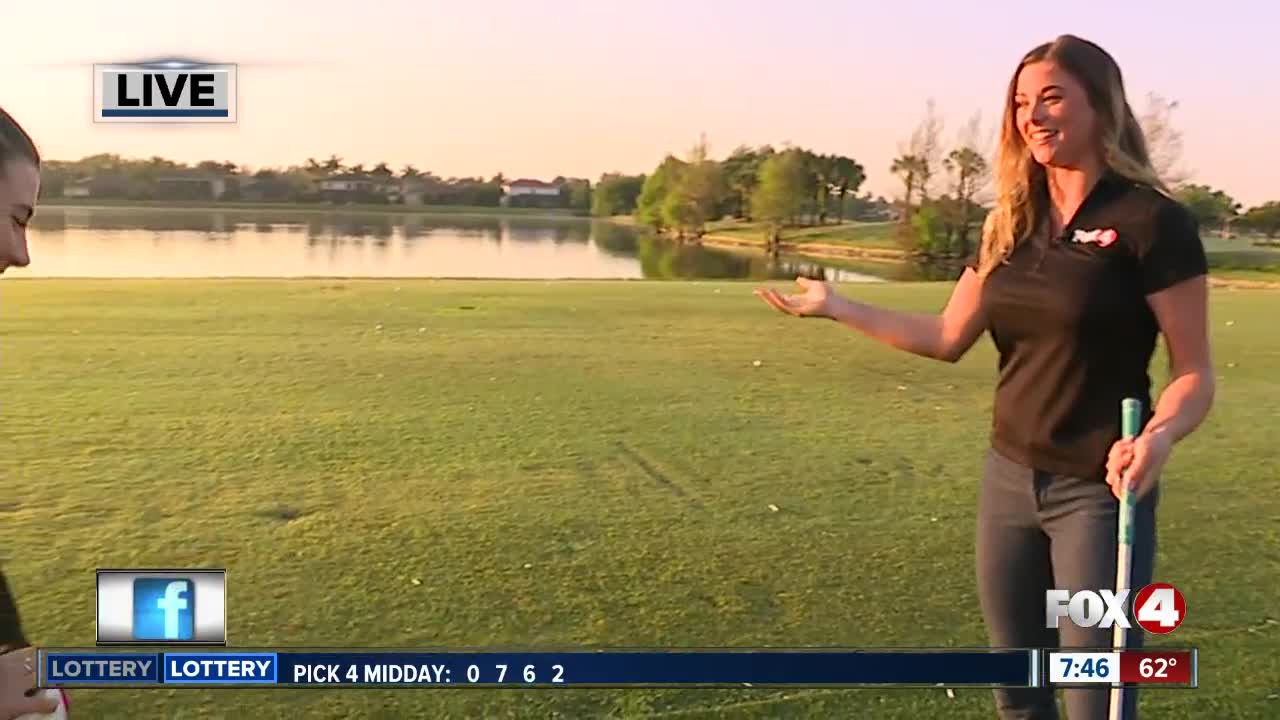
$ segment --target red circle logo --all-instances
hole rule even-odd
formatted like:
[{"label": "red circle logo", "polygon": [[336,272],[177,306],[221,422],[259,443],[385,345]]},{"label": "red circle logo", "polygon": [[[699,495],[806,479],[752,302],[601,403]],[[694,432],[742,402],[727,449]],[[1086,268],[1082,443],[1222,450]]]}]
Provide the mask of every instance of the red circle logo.
[{"label": "red circle logo", "polygon": [[1186,605],[1184,597],[1173,585],[1164,583],[1153,583],[1139,590],[1134,597],[1132,608],[1134,618],[1138,626],[1150,634],[1168,634],[1181,625],[1186,615]]}]

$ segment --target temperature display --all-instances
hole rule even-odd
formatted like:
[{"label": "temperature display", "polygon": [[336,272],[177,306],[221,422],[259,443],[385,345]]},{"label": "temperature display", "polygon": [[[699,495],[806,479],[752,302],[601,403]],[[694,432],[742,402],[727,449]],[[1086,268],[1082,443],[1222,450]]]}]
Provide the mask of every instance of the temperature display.
[{"label": "temperature display", "polygon": [[1197,677],[1195,652],[1191,650],[1171,650],[1161,651],[1152,650],[1148,651],[1126,651],[1121,654],[1120,663],[1120,679],[1122,683],[1147,684],[1168,684],[1195,687]]}]

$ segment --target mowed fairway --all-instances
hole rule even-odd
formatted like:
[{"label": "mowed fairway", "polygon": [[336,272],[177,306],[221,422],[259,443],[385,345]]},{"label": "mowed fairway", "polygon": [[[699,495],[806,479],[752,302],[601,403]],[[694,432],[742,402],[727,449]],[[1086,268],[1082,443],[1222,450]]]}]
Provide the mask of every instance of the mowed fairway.
[{"label": "mowed fairway", "polygon": [[[0,500],[4,560],[34,642],[89,647],[94,639],[94,568],[226,566],[231,644],[248,647],[985,645],[974,585],[972,542],[976,493],[990,417],[995,357],[986,339],[957,366],[891,352],[829,322],[789,319],[764,306],[744,283],[395,281],[6,281],[0,287],[5,492]],[[1212,421],[1175,452],[1162,503],[1158,579],[1176,584],[1188,598],[1188,620],[1165,644],[1201,648],[1200,690],[1145,693],[1148,716],[1163,718],[1262,718],[1280,715],[1280,477],[1275,455],[1280,416],[1280,291],[1215,291],[1211,316],[1221,389]],[[622,717],[992,718],[989,690],[896,690],[419,690],[83,691],[75,693],[75,718]],[[897,307],[936,310],[948,285],[845,285],[852,296]]]}]

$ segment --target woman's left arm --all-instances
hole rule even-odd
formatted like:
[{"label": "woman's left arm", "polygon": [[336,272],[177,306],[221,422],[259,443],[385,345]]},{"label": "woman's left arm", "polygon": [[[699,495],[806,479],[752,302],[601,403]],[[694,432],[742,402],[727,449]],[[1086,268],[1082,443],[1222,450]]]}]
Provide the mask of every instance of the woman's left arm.
[{"label": "woman's left arm", "polygon": [[1208,275],[1199,275],[1147,296],[1148,301],[1158,322],[1169,353],[1170,382],[1159,395],[1151,418],[1139,436],[1132,441],[1122,440],[1115,445],[1108,461],[1108,481],[1117,497],[1121,492],[1124,477],[1134,486],[1140,499],[1153,488],[1175,444],[1193,432],[1207,416],[1213,404],[1216,385],[1210,350],[1208,327]]},{"label": "woman's left arm", "polygon": [[1158,398],[1153,415],[1143,433],[1166,435],[1172,445],[1192,433],[1209,414],[1215,394],[1215,378],[1210,349],[1207,314],[1208,296],[1207,276],[1201,275],[1147,297],[1163,334],[1169,355],[1170,381]]}]

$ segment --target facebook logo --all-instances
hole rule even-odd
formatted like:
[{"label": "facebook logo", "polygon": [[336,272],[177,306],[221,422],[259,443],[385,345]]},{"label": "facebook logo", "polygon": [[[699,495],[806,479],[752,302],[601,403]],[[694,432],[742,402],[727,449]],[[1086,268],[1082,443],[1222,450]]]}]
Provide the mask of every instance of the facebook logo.
[{"label": "facebook logo", "polygon": [[140,578],[133,581],[133,637],[138,640],[186,641],[194,638],[195,597],[193,584],[188,578]]},{"label": "facebook logo", "polygon": [[226,571],[222,569],[157,569],[97,569],[97,645],[226,645]]}]

